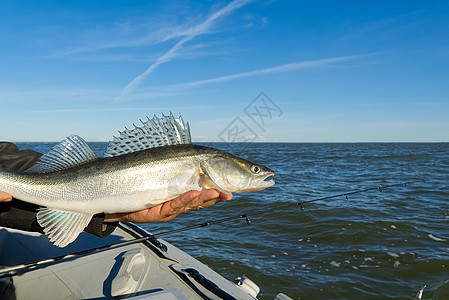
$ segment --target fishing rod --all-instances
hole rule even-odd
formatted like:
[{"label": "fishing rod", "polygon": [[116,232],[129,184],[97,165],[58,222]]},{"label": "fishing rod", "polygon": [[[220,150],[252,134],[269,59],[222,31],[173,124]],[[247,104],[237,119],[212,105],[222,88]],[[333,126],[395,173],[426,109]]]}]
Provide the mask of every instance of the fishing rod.
[{"label": "fishing rod", "polygon": [[[221,219],[213,221],[204,222],[199,224],[164,232],[157,234],[153,234],[143,237],[100,247],[81,251],[48,259],[25,264],[0,269],[0,276],[7,273],[43,265],[85,255],[96,253],[102,251],[108,250],[133,244],[148,241],[163,236],[203,227],[214,225],[241,218],[245,218],[249,226],[251,222],[247,214],[242,214],[240,215]],[[420,182],[426,182],[423,180],[416,180],[414,181],[404,182],[395,184],[380,186],[357,190],[325,197],[322,197],[306,201],[296,203],[297,206],[300,206],[301,210],[304,211],[304,204],[314,203],[313,202],[345,196],[347,199],[349,195],[361,193],[374,190],[382,191],[388,188],[400,186],[406,186],[413,183]],[[266,212],[260,212],[258,213],[253,213],[253,215],[262,214]],[[291,202],[286,205],[291,205]]]},{"label": "fishing rod", "polygon": [[58,262],[72,258],[95,253],[116,248],[122,247],[133,244],[147,241],[163,236],[203,227],[209,226],[226,222],[232,220],[240,218],[245,218],[248,225],[250,224],[250,220],[246,214],[241,214],[241,215],[225,218],[213,221],[204,222],[199,224],[168,231],[157,234],[153,234],[143,237],[104,246],[77,252],[48,259],[38,261],[4,268],[0,269],[0,276],[12,272],[30,268],[47,264],[54,262]]},{"label": "fishing rod", "polygon": [[393,187],[402,186],[406,186],[409,184],[411,184],[419,182],[425,182],[425,180],[415,180],[413,181],[403,182],[395,184],[380,186],[363,189],[351,191],[349,192],[339,194],[323,197],[318,198],[306,201],[295,203],[302,209],[300,210],[304,211],[304,204],[308,204],[313,202],[335,198],[345,196],[347,200],[350,194],[351,195],[365,192],[370,191],[377,190],[381,192],[385,189]]}]

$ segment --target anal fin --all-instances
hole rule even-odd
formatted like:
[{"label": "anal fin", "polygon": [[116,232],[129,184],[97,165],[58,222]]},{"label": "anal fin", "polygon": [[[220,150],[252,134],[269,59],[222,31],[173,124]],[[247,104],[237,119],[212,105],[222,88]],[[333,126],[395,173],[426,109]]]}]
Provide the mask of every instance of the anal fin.
[{"label": "anal fin", "polygon": [[66,211],[48,208],[41,208],[37,214],[37,220],[40,226],[44,228],[44,233],[50,238],[50,242],[59,247],[64,247],[73,242],[89,223],[93,215],[93,214]]}]

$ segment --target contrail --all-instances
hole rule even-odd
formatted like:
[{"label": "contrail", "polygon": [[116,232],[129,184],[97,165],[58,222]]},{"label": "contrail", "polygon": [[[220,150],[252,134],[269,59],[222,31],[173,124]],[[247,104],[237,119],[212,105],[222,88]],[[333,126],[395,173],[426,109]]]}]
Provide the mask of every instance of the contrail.
[{"label": "contrail", "polygon": [[[156,91],[156,95],[159,95],[165,91],[183,90],[197,87],[209,84],[218,83],[229,81],[242,78],[284,72],[294,71],[304,69],[309,69],[322,67],[342,62],[350,61],[367,55],[352,55],[350,56],[345,56],[329,58],[298,62],[291,62],[289,63],[271,67],[228,75],[216,77],[195,81],[181,83],[162,86],[148,89],[151,91]],[[143,92],[146,98],[150,97]]]},{"label": "contrail", "polygon": [[296,62],[289,63],[273,67],[245,72],[224,76],[207,79],[192,82],[182,83],[175,86],[179,87],[186,87],[186,88],[221,82],[247,77],[259,75],[275,73],[291,71],[302,69],[321,67],[335,63],[340,62],[352,60],[361,56],[355,55],[353,56],[347,56],[330,58],[310,61]]},{"label": "contrail", "polygon": [[183,38],[164,54],[160,57],[141,74],[134,79],[126,86],[123,89],[120,96],[116,99],[120,99],[127,94],[133,91],[140,83],[143,79],[154,71],[160,65],[169,61],[173,58],[177,56],[179,49],[181,49],[183,45],[193,39],[197,36],[206,33],[210,27],[212,27],[218,19],[238,9],[246,4],[252,0],[234,0],[226,6],[213,14],[203,22],[193,27]]}]

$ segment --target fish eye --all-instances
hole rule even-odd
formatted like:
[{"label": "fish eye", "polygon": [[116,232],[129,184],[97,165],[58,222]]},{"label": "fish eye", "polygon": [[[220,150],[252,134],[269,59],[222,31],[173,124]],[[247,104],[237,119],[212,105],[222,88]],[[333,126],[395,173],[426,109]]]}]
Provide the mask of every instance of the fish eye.
[{"label": "fish eye", "polygon": [[251,171],[254,173],[259,173],[260,171],[260,167],[256,165],[252,165],[251,167]]}]

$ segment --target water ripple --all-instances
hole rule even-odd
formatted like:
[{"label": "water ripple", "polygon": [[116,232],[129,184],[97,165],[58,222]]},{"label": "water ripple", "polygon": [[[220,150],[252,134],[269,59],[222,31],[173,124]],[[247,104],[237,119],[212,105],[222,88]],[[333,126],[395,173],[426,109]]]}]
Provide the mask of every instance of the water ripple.
[{"label": "water ripple", "polygon": [[[229,279],[245,274],[261,287],[260,299],[271,299],[281,291],[295,299],[412,299],[425,283],[424,299],[449,299],[449,143],[422,144],[418,143],[304,144],[219,144],[209,144],[266,165],[276,172],[274,187],[260,192],[236,195],[232,201],[181,216],[170,222],[162,224],[147,224],[143,226],[155,233],[215,219],[247,213],[253,221],[249,227],[241,220],[167,236],[167,240],[204,262]],[[345,192],[406,181],[426,179],[408,186],[375,191],[306,204],[304,212],[294,203]],[[100,154],[106,144],[95,144],[95,150]],[[40,150],[49,149],[49,144],[33,145]]]}]

